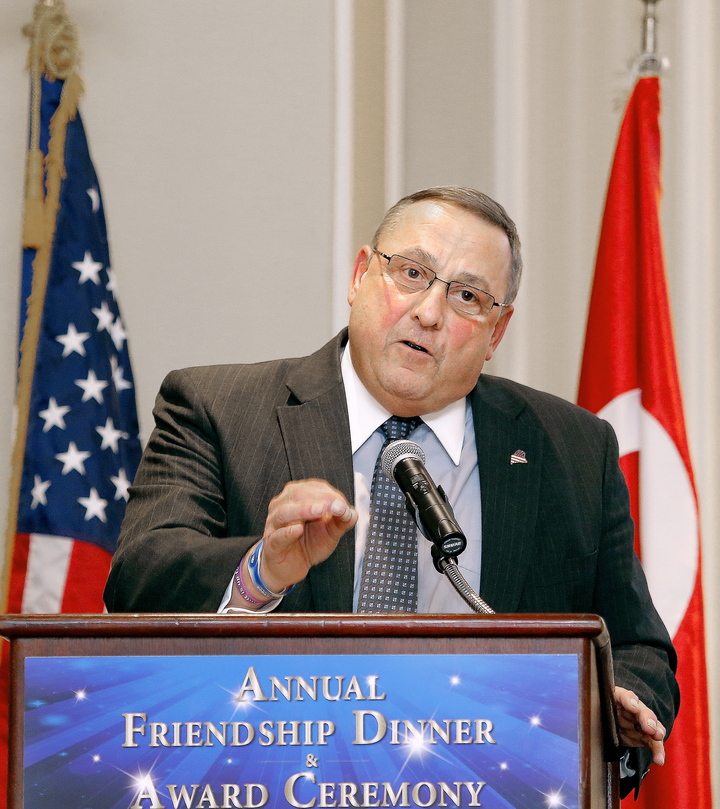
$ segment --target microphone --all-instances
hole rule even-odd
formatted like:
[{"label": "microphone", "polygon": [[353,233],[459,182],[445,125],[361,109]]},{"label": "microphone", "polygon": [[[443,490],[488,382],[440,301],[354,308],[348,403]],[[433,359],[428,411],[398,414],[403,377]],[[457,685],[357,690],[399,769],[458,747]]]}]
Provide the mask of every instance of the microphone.
[{"label": "microphone", "polygon": [[389,443],[381,453],[381,463],[383,471],[387,477],[394,478],[405,496],[407,508],[424,536],[433,543],[433,555],[437,568],[436,549],[446,558],[451,558],[464,551],[467,544],[466,537],[456,520],[452,509],[442,488],[435,485],[424,465],[425,455],[421,447],[414,442],[407,440],[397,440]]}]

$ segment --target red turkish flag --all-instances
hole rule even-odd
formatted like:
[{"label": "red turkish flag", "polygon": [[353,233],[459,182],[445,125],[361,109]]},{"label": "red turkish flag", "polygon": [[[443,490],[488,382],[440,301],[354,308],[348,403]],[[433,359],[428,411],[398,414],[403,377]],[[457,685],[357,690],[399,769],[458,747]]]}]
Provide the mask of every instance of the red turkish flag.
[{"label": "red turkish flag", "polygon": [[[670,633],[678,653],[682,707],[666,747],[666,765],[652,768],[641,789],[638,806],[656,809],[711,809],[707,685],[698,508],[685,426],[665,274],[660,223],[661,170],[659,82],[657,76],[638,79],[622,122],[609,182],[590,305],[578,398],[579,404],[611,422],[618,436],[622,467],[629,485],[636,530],[636,547],[646,573],[653,600]],[[622,806],[630,806],[632,798],[626,798]]]}]

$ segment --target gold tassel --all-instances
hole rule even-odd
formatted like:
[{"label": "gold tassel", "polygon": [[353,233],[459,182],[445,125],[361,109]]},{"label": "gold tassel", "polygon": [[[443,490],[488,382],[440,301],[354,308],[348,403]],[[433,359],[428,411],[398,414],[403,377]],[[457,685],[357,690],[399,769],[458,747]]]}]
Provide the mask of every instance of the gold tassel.
[{"label": "gold tassel", "polygon": [[[24,248],[40,249],[47,237],[47,227],[44,184],[45,172],[44,158],[39,145],[41,78],[43,74],[50,80],[60,79],[72,84],[79,59],[76,27],[69,18],[63,0],[41,0],[35,4],[33,22],[24,27],[23,32],[32,40],[28,57],[28,66],[31,76],[30,144],[27,157],[24,216],[22,238]],[[77,88],[72,102],[76,102]]]},{"label": "gold tassel", "polygon": [[39,148],[30,148],[27,154],[26,181],[22,243],[23,248],[33,248],[37,250],[42,246],[45,234],[44,195],[43,183],[44,173],[44,156]]}]

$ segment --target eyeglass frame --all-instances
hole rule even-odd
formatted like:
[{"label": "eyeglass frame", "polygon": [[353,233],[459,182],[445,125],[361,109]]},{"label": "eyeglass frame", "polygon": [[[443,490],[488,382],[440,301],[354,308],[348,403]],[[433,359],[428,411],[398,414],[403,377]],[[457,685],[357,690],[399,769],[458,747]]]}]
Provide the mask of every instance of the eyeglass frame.
[{"label": "eyeglass frame", "polygon": [[372,251],[376,254],[383,257],[388,263],[388,268],[390,262],[393,257],[401,258],[422,268],[433,276],[433,278],[425,289],[406,293],[409,294],[415,294],[428,291],[436,280],[446,285],[446,300],[448,299],[450,284],[458,284],[459,286],[466,287],[477,292],[481,292],[489,297],[492,301],[492,306],[488,311],[487,315],[473,315],[469,313],[460,312],[451,305],[452,309],[462,316],[473,318],[482,317],[489,315],[494,307],[508,307],[510,304],[503,302],[498,302],[492,294],[487,291],[459,281],[447,281],[439,277],[437,273],[425,265],[411,258],[397,254],[388,255],[371,246]]}]

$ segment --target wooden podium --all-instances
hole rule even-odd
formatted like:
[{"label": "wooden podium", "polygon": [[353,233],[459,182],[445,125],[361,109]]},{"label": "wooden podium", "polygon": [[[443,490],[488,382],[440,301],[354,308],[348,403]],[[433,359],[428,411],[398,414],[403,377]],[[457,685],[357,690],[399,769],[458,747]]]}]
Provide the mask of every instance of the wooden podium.
[{"label": "wooden podium", "polygon": [[[617,735],[612,696],[613,679],[609,637],[603,621],[595,615],[392,616],[335,614],[243,616],[145,614],[141,615],[9,615],[0,620],[0,635],[10,640],[11,690],[9,808],[18,809],[208,807],[262,807],[421,806],[618,807]],[[134,778],[134,793],[124,782]]]}]

